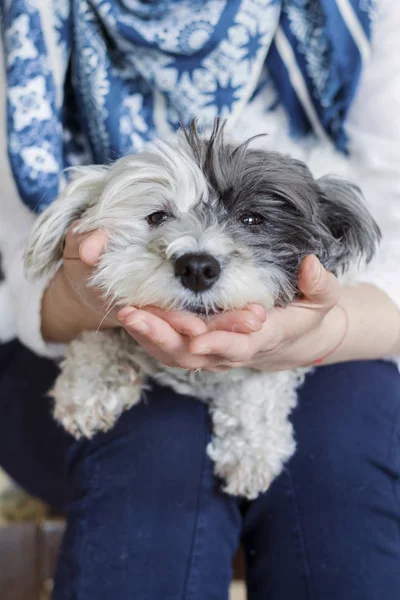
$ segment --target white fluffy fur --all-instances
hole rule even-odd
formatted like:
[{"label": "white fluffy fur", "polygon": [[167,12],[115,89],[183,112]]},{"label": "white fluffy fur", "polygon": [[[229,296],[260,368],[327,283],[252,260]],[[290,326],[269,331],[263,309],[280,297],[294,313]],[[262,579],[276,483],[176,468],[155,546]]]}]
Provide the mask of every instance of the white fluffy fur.
[{"label": "white fluffy fur", "polygon": [[272,373],[261,373],[244,369],[238,369],[225,373],[192,372],[166,367],[150,358],[125,332],[86,333],[79,339],[70,344],[66,357],[61,365],[62,373],[58,378],[52,393],[55,400],[55,418],[75,437],[92,437],[96,432],[110,429],[124,410],[139,402],[148,376],[162,384],[173,388],[176,392],[193,396],[207,403],[210,411],[213,429],[213,437],[207,448],[207,453],[215,463],[215,472],[224,482],[224,489],[227,493],[252,499],[268,488],[295,450],[295,444],[292,426],[288,417],[296,402],[296,390],[310,369]]},{"label": "white fluffy fur", "polygon": [[[207,252],[215,256],[223,267],[220,279],[200,297],[207,310],[241,308],[250,302],[258,302],[270,309],[276,298],[276,268],[267,262],[261,270],[255,265],[249,248],[235,244],[218,221],[202,222],[201,212],[190,211],[197,202],[212,202],[206,180],[182,141],[169,146],[160,144],[141,154],[123,158],[109,167],[94,167],[81,170],[62,196],[45,211],[34,227],[26,256],[27,269],[34,274],[42,274],[60,260],[65,230],[79,216],[79,232],[102,228],[108,231],[110,241],[96,269],[93,283],[101,288],[112,304],[155,305],[180,308],[197,301],[196,294],[185,288],[174,274],[171,260],[189,252]],[[296,390],[308,369],[272,373],[262,373],[239,368],[225,373],[196,373],[168,367],[152,359],[123,331],[85,334],[70,344],[54,389],[56,419],[75,437],[90,437],[99,431],[109,429],[120,415],[139,401],[146,379],[150,377],[175,390],[201,399],[210,406],[214,436],[206,451],[215,462],[215,473],[224,480],[224,488],[228,493],[253,498],[267,489],[294,451],[295,445],[289,415],[296,402]],[[152,230],[145,217],[158,210],[174,212],[177,218],[165,226]]]}]

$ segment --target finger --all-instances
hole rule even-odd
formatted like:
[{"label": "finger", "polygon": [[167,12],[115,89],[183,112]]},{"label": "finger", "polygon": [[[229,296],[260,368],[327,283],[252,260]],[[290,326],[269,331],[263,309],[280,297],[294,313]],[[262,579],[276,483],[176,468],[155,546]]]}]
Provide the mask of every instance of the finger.
[{"label": "finger", "polygon": [[209,356],[217,356],[221,363],[221,359],[236,363],[249,362],[258,349],[254,338],[257,334],[250,335],[223,331],[215,331],[206,334],[195,339],[190,342],[189,347],[190,352],[198,356],[208,355]]},{"label": "finger", "polygon": [[79,223],[77,222],[69,227],[66,233],[64,253],[64,260],[81,260],[89,266],[94,266],[103,250],[108,237],[104,231],[100,230],[88,233],[77,233],[76,229]]},{"label": "finger", "polygon": [[77,234],[73,232],[77,223],[70,225],[66,232],[64,248],[64,259],[71,260],[76,260],[80,258],[79,253],[79,247],[81,243],[89,234]]},{"label": "finger", "polygon": [[240,333],[250,333],[258,331],[262,328],[263,322],[258,315],[250,310],[238,310],[236,311],[231,311],[219,314],[211,318],[208,322],[208,327],[209,331],[219,330]]},{"label": "finger", "polygon": [[162,353],[166,353],[171,355],[179,354],[186,351],[186,345],[183,337],[177,332],[166,322],[156,316],[144,311],[131,308],[129,312],[122,310],[117,315],[117,319],[128,332],[143,346],[147,348],[150,344],[157,346]]},{"label": "finger", "polygon": [[262,322],[265,322],[267,315],[266,311],[261,305],[255,304],[248,304],[246,308],[256,314]]},{"label": "finger", "polygon": [[134,310],[121,319],[123,326],[134,339],[154,358],[169,366],[178,366],[185,369],[192,370],[206,370],[218,366],[218,359],[215,357],[203,356],[196,356],[191,354],[188,347],[189,343],[188,339],[177,332],[166,322],[162,319],[144,310]]},{"label": "finger", "polygon": [[86,265],[90,266],[94,266],[97,262],[104,249],[108,239],[108,236],[106,232],[102,230],[97,230],[84,238],[81,242],[79,246],[79,257]]},{"label": "finger", "polygon": [[177,332],[166,322],[162,319],[146,311],[140,310],[133,310],[132,312],[121,319],[120,320],[127,332],[154,358],[170,366],[179,366],[188,370],[204,369],[217,363],[216,359],[203,356],[192,356],[188,350],[188,339]]},{"label": "finger", "polygon": [[266,317],[265,309],[258,305],[250,305],[247,310],[226,312],[211,318],[206,323],[201,319],[195,315],[184,311],[165,311],[157,307],[145,307],[146,310],[164,319],[176,330],[183,334],[193,338],[203,334],[210,330],[223,330],[244,333],[249,333],[260,330]]},{"label": "finger", "polygon": [[340,297],[341,287],[338,279],[324,268],[316,256],[310,255],[303,259],[300,269],[298,282],[298,286],[303,295],[306,302],[317,307],[329,309],[337,303]]},{"label": "finger", "polygon": [[206,333],[208,329],[206,323],[201,319],[195,315],[184,311],[166,311],[157,307],[150,306],[143,309],[159,317],[168,323],[178,332],[189,337],[195,337]]}]

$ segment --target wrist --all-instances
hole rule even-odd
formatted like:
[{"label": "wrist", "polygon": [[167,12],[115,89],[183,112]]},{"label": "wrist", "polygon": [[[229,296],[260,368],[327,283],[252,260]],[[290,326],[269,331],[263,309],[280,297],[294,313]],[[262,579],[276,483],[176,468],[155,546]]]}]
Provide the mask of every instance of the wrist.
[{"label": "wrist", "polygon": [[41,332],[44,340],[50,342],[66,343],[77,337],[85,328],[85,311],[68,282],[63,269],[64,268],[60,268],[44,292],[42,299],[41,310]]},{"label": "wrist", "polygon": [[[322,365],[355,360],[379,360],[400,353],[400,314],[397,307],[387,295],[378,288],[369,284],[360,284],[343,288],[339,303],[347,315],[348,320],[347,331],[342,342],[336,347],[332,346],[333,351],[322,361]],[[344,318],[339,306],[335,306],[327,315],[325,324],[327,339],[333,340],[336,332],[339,340],[339,331],[343,332]]]},{"label": "wrist", "polygon": [[311,363],[316,366],[320,365],[329,364],[331,358],[337,357],[340,351],[342,345],[344,345],[349,329],[349,317],[346,308],[339,303],[338,303],[329,311],[323,320],[320,335],[323,341],[320,355]]}]

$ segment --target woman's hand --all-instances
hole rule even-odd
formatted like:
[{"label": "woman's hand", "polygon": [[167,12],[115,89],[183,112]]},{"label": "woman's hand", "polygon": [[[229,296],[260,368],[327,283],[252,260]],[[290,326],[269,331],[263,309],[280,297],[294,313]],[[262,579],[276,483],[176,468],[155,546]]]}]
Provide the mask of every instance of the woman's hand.
[{"label": "woman's hand", "polygon": [[107,237],[104,232],[98,231],[84,235],[75,235],[72,226],[67,234],[63,264],[44,294],[42,304],[42,334],[47,341],[69,342],[83,331],[110,328],[122,324],[129,333],[151,355],[165,364],[188,369],[220,370],[240,366],[269,370],[280,370],[310,364],[322,357],[324,364],[348,360],[381,358],[388,355],[400,354],[400,319],[398,309],[386,295],[374,286],[366,284],[341,289],[338,280],[324,269],[315,257],[306,257],[301,266],[298,285],[304,297],[283,309],[273,309],[266,314],[260,306],[250,305],[245,310],[228,312],[215,316],[206,323],[194,315],[182,312],[167,312],[150,307],[145,310],[136,310],[130,307],[108,313],[108,304],[99,291],[88,285],[94,267],[104,249]]},{"label": "woman's hand", "polygon": [[118,326],[113,314],[107,315],[107,304],[99,291],[88,285],[95,265],[103,249],[107,239],[105,233],[101,231],[97,231],[92,234],[80,235],[74,234],[72,225],[67,232],[63,256],[63,264],[44,293],[42,301],[42,335],[47,341],[68,342],[72,340],[84,330],[97,329],[101,323],[102,328]]},{"label": "woman's hand", "polygon": [[[311,363],[328,353],[344,336],[346,325],[346,312],[337,307],[341,292],[341,287],[336,277],[324,269],[316,257],[310,255],[302,263],[298,282],[303,298],[284,309],[274,309],[265,314],[260,306],[250,306],[247,311],[231,312],[215,316],[206,323],[197,317],[183,313],[171,313],[152,308],[141,310],[125,308],[119,312],[118,318],[129,333],[153,356],[165,364],[187,369],[216,370],[242,366],[270,370],[288,369]],[[243,314],[243,320],[239,328],[236,317]],[[256,317],[263,322],[262,327]]]},{"label": "woman's hand", "polygon": [[[93,330],[111,328],[119,326],[116,316],[117,310],[108,310],[109,306],[99,290],[89,285],[94,267],[103,251],[107,240],[107,234],[101,230],[88,234],[75,235],[72,224],[67,233],[62,266],[44,293],[42,303],[42,333],[45,340],[56,342],[69,342],[85,330]],[[250,309],[224,315],[217,323],[218,326],[225,326],[230,330],[240,331],[245,333],[259,330],[265,317],[265,311],[258,307],[250,307]],[[169,331],[171,339],[178,335],[179,330],[182,334],[199,335],[206,332],[207,328],[201,320],[188,313],[166,313],[171,324]],[[154,320],[157,312],[154,308]]]},{"label": "woman's hand", "polygon": [[196,354],[205,353],[209,349],[211,354],[220,356],[223,360],[222,364],[228,366],[244,366],[271,371],[290,369],[311,364],[329,354],[332,349],[338,345],[345,335],[347,327],[347,315],[338,303],[341,295],[341,286],[337,278],[325,269],[315,256],[308,256],[303,261],[300,268],[298,280],[298,287],[302,294],[301,300],[296,300],[285,308],[275,308],[269,311],[263,329],[249,336],[234,336],[228,333],[214,332],[195,340],[190,349]]}]

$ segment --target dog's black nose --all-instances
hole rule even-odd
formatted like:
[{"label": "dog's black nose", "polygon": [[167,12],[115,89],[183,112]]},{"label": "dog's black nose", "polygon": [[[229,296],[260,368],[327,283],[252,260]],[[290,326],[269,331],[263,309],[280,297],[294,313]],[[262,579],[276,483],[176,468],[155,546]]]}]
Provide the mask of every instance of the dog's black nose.
[{"label": "dog's black nose", "polygon": [[218,280],[221,272],[221,268],[219,263],[213,256],[206,254],[200,254],[188,253],[177,259],[175,265],[175,273],[176,277],[180,278],[183,286],[195,292],[202,292],[211,288],[214,283]]}]

